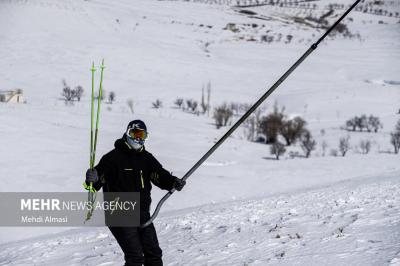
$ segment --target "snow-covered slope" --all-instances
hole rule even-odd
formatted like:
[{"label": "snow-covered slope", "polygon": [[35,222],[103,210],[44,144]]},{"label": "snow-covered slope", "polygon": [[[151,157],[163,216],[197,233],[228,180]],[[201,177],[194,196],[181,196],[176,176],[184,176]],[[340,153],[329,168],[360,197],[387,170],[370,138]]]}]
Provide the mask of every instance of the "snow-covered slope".
[{"label": "snow-covered slope", "polygon": [[[356,265],[396,265],[400,258],[400,214],[400,187],[397,175],[375,176],[363,182],[344,182],[332,187],[327,187],[300,193],[279,195],[263,199],[237,201],[221,204],[203,206],[191,209],[176,211],[163,216],[156,223],[159,233],[160,244],[164,247],[164,265]],[[0,265],[119,265],[123,264],[121,251],[108,229],[79,229],[55,235],[0,246]]]},{"label": "snow-covered slope", "polygon": [[[174,108],[173,101],[178,97],[200,99],[202,85],[212,81],[211,103],[214,107],[223,102],[251,103],[255,100],[322,34],[322,30],[295,21],[308,15],[321,16],[332,1],[317,1],[317,10],[283,8],[267,6],[244,8],[257,13],[262,19],[240,13],[240,9],[224,5],[213,5],[180,1],[122,0],[111,3],[104,0],[79,1],[69,0],[35,0],[29,1],[9,0],[0,2],[0,38],[2,46],[0,53],[0,89],[22,88],[28,103],[23,105],[0,104],[0,191],[81,191],[82,176],[88,166],[90,64],[105,58],[105,90],[116,92],[117,102],[103,105],[97,158],[112,148],[114,140],[121,136],[128,121],[139,117],[147,122],[150,132],[147,148],[175,175],[182,176],[226,129],[215,130],[212,117],[191,115]],[[319,144],[309,159],[285,157],[278,161],[271,160],[268,145],[246,142],[240,129],[190,178],[183,192],[174,194],[163,208],[163,212],[200,205],[276,195],[329,185],[346,180],[362,180],[400,172],[399,157],[390,153],[389,135],[400,116],[396,113],[400,106],[400,42],[399,18],[353,12],[345,22],[352,34],[359,34],[359,38],[336,37],[327,39],[272,96],[267,102],[269,111],[275,101],[284,106],[289,114],[301,114],[308,122],[308,126]],[[329,149],[337,149],[338,138],[349,134],[340,128],[348,118],[363,113],[379,116],[385,127],[378,133],[351,133],[352,150],[347,157],[322,156],[321,142],[326,141]],[[64,77],[70,86],[83,85],[86,93],[80,102],[68,107],[60,99],[61,81]],[[0,228],[0,241],[4,242],[54,231],[47,228]],[[373,144],[369,155],[357,154],[356,147],[361,139],[370,139]],[[164,108],[154,110],[150,104],[158,98],[164,102]],[[162,226],[159,231],[165,240],[173,232]],[[130,113],[126,101],[133,98],[135,114]],[[261,42],[264,35],[274,36],[274,43]],[[328,21],[333,21],[343,10],[336,10]],[[191,256],[179,255],[183,261],[193,259],[194,251]],[[12,254],[24,253],[15,245]],[[400,7],[389,1],[394,13]],[[164,193],[155,190],[155,201]],[[229,30],[227,24],[234,24],[238,30]],[[53,247],[47,241],[37,245]],[[294,36],[288,44],[287,35]]]}]

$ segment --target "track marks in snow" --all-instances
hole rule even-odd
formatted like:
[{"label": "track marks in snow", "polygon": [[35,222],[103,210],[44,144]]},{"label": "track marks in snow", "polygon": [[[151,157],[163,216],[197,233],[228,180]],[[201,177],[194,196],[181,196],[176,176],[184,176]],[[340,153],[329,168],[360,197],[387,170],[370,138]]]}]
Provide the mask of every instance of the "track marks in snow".
[{"label": "track marks in snow", "polygon": [[167,217],[161,221],[161,239],[169,239],[163,243],[172,252],[166,252],[167,261],[174,258],[176,250],[180,257],[168,265],[184,265],[188,263],[199,265],[260,265],[282,263],[290,265],[313,262],[326,265],[351,264],[355,261],[361,265],[379,265],[387,261],[387,256],[392,256],[400,248],[399,244],[400,236],[399,232],[400,225],[398,212],[400,207],[394,207],[393,202],[399,202],[400,196],[398,191],[399,185],[392,186],[388,183],[363,186],[350,190],[345,187],[336,187],[290,196],[281,196],[276,199],[269,199],[236,203],[218,208],[207,206],[179,217]]},{"label": "track marks in snow", "polygon": [[[361,184],[343,184],[291,195],[282,195],[259,200],[238,201],[177,211],[160,217],[156,224],[161,245],[164,251],[165,265],[273,265],[277,264],[290,265],[379,265],[385,264],[398,265],[400,246],[400,182],[393,180]],[[22,265],[26,264],[49,265],[122,265],[122,253],[109,231],[104,228],[88,228],[75,230],[65,233],[12,243],[0,246],[0,265]]]}]

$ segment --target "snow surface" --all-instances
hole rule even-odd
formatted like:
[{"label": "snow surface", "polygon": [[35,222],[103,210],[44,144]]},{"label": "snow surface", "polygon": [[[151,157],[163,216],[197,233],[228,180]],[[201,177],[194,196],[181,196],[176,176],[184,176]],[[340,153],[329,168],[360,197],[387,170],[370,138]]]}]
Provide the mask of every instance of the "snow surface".
[{"label": "snow surface", "polygon": [[[157,222],[160,243],[163,247],[165,265],[356,265],[397,265],[400,247],[400,218],[398,214],[400,210],[400,186],[397,174],[376,177],[358,182],[343,182],[333,187],[329,186],[298,193],[288,193],[266,198],[208,205],[171,212],[159,218]],[[101,228],[72,230],[64,233],[0,246],[0,265],[123,265],[121,250],[108,229]]]},{"label": "snow surface", "polygon": [[[103,104],[101,118],[97,158],[111,149],[115,139],[121,136],[128,121],[137,118],[145,119],[151,134],[146,146],[174,175],[181,176],[225,133],[226,128],[215,129],[212,118],[185,113],[173,107],[173,101],[178,97],[200,100],[202,84],[212,83],[211,104],[215,106],[224,102],[252,103],[322,34],[321,30],[293,23],[293,16],[306,16],[310,11],[273,7],[250,8],[269,20],[250,18],[228,6],[176,1],[118,1],[112,4],[104,0],[79,1],[53,0],[0,0],[0,59],[0,89],[22,88],[28,104],[18,105],[0,104],[0,191],[82,191],[82,178],[89,161],[89,111],[90,64],[106,58],[105,91],[116,91],[117,101],[113,104]],[[318,264],[322,261],[332,265],[344,264],[375,265],[400,263],[398,230],[399,202],[397,191],[400,171],[399,156],[392,153],[388,137],[399,117],[400,87],[400,36],[399,19],[352,12],[346,22],[351,32],[360,34],[360,38],[329,37],[319,47],[266,102],[266,108],[270,111],[275,101],[285,106],[287,114],[301,114],[308,122],[308,127],[319,144],[309,159],[284,155],[280,161],[273,160],[266,145],[245,141],[242,127],[193,174],[184,190],[173,195],[162,208],[162,217],[156,222],[167,265],[186,264],[195,260],[198,265],[288,264]],[[121,253],[106,229],[77,229],[65,232],[66,228],[0,228],[0,242],[21,241],[6,244],[0,256],[1,264],[31,265],[36,258],[38,264],[80,264],[121,263]],[[348,118],[364,113],[379,116],[384,126],[377,134],[364,132],[348,133],[340,128]],[[81,102],[68,107],[60,99],[61,81],[64,77],[71,86],[82,85],[86,92]],[[253,38],[257,40],[268,30],[272,34],[294,35],[290,45],[282,41],[269,44],[247,40]],[[337,149],[339,137],[349,135],[352,149],[346,157],[329,156],[330,149]],[[356,151],[362,139],[372,140],[372,150],[367,156]],[[290,221],[278,232],[268,232],[281,218]],[[241,29],[237,34],[224,29],[228,23],[234,23]],[[164,102],[164,108],[152,109],[150,104],[158,98]],[[326,5],[336,1],[319,1],[317,14],[322,14]],[[133,98],[135,113],[131,114],[125,101]],[[98,244],[100,257],[86,257]],[[26,237],[56,233],[60,234],[22,241]],[[328,143],[327,156],[322,156],[321,141]],[[345,227],[343,235],[337,238],[333,235],[341,226]],[[282,197],[287,203],[275,208],[274,202]],[[154,189],[153,202],[165,193]],[[244,223],[240,233],[234,233],[240,222]],[[389,7],[399,12],[398,2]],[[260,227],[263,213],[267,226]],[[288,151],[302,152],[297,145]],[[319,226],[330,215],[333,220]],[[226,206],[236,207],[237,215]],[[292,239],[297,233],[302,237],[298,240]],[[252,217],[258,222],[244,222]],[[282,239],[274,239],[275,233],[281,235]],[[335,200],[342,206],[335,209]],[[373,219],[380,221],[378,229]],[[353,191],[353,201],[348,199]],[[294,209],[297,214],[287,214]]]}]

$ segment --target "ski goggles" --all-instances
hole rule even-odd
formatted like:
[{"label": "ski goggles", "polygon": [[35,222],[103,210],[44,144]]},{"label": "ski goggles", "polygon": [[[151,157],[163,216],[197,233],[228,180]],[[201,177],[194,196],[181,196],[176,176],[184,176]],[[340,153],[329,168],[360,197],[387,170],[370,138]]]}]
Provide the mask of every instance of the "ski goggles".
[{"label": "ski goggles", "polygon": [[147,134],[146,130],[141,129],[137,128],[128,128],[126,133],[127,135],[128,136],[133,139],[138,139],[143,141],[147,138]]}]

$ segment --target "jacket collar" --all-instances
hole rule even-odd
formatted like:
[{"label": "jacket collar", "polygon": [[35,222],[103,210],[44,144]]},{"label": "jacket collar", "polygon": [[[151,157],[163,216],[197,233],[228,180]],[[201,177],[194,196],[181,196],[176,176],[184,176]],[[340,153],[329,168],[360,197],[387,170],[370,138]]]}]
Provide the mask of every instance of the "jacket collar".
[{"label": "jacket collar", "polygon": [[126,138],[125,134],[122,138],[116,140],[114,146],[116,149],[121,150],[127,153],[132,154],[137,154],[137,155],[142,153],[145,151],[145,147],[143,146],[140,150],[136,150],[132,148],[129,144],[126,139]]}]

